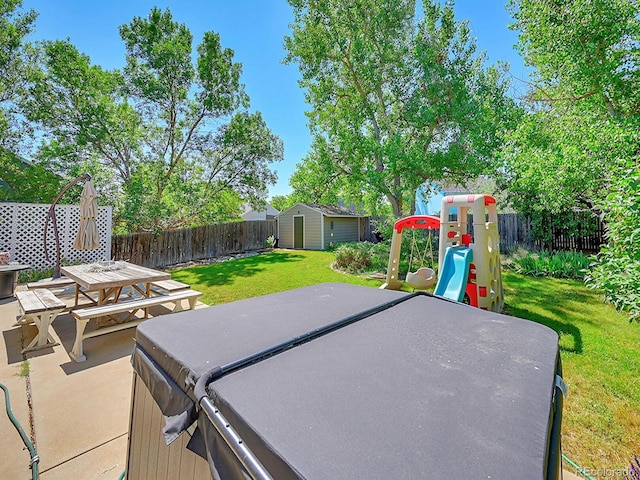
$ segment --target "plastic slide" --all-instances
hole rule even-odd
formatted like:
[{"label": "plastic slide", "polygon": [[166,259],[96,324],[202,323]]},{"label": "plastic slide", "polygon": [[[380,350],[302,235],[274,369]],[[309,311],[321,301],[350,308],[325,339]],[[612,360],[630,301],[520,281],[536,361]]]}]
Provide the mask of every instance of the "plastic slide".
[{"label": "plastic slide", "polygon": [[467,247],[461,246],[459,247],[451,247],[447,248],[442,265],[440,269],[438,280],[434,293],[436,295],[460,302],[463,300],[467,283],[469,270],[469,266],[473,259],[472,250]]}]

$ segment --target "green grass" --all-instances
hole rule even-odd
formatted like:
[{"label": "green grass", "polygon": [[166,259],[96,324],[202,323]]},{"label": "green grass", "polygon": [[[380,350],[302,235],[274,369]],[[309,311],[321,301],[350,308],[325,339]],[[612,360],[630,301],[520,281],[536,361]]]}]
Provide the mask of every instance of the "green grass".
[{"label": "green grass", "polygon": [[[506,271],[503,278],[505,287],[506,313],[545,324],[559,333],[564,378],[569,387],[569,395],[564,404],[563,421],[563,452],[584,468],[601,469],[627,468],[634,454],[640,454],[640,325],[630,323],[611,306],[603,302],[601,294],[587,288],[579,281],[529,277]],[[257,256],[174,271],[171,276],[204,293],[203,302],[212,305],[325,282],[343,282],[378,287],[383,281],[338,273],[329,268],[335,254],[327,252],[277,250]]]},{"label": "green grass", "polygon": [[298,250],[293,251],[279,249],[268,253],[236,260],[188,268],[172,272],[173,279],[189,284],[195,289],[203,292],[202,302],[213,305],[326,282],[341,282],[376,287],[382,284],[381,280],[369,279],[365,277],[342,274],[331,269],[330,265],[334,258],[334,254],[329,252],[309,251]]},{"label": "green grass", "polygon": [[24,360],[20,365],[20,370],[17,375],[20,377],[25,377],[29,376],[30,372],[30,365],[28,360]]},{"label": "green grass", "polygon": [[640,325],[629,323],[628,318],[617,313],[611,305],[605,304],[601,293],[586,288],[582,282],[549,278],[532,278],[506,271],[503,278],[507,314],[532,320],[549,326],[559,334],[564,378],[569,387],[569,394],[564,404],[563,419],[563,452],[582,467],[597,469],[627,468],[634,454],[640,454]]}]

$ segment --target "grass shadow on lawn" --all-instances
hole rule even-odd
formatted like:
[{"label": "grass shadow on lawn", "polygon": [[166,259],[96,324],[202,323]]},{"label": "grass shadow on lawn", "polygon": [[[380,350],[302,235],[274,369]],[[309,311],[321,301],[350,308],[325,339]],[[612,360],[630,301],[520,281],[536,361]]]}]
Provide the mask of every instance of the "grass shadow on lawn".
[{"label": "grass shadow on lawn", "polygon": [[[504,313],[508,315],[533,321],[544,325],[554,330],[560,336],[559,345],[561,351],[579,354],[583,354],[583,344],[581,330],[573,324],[559,321],[546,316],[534,313],[528,310],[511,306],[506,303]],[[567,341],[567,336],[571,337],[572,341]]]},{"label": "grass shadow on lawn", "polygon": [[182,269],[171,273],[173,279],[189,284],[194,289],[203,292],[202,302],[208,305],[214,305],[327,282],[353,283],[377,288],[382,284],[382,280],[374,280],[359,276],[347,275],[337,272],[330,267],[335,257],[333,253],[324,251],[314,251],[277,249],[271,252],[230,261]]},{"label": "grass shadow on lawn", "polygon": [[638,450],[637,440],[640,436],[640,354],[637,325],[630,324],[628,318],[603,301],[602,292],[587,288],[583,282],[545,277],[541,278],[526,277],[504,270],[503,279],[507,308],[506,313],[547,325],[560,335],[559,343],[563,365],[563,376],[570,390],[563,409],[563,451],[581,466],[594,469],[625,468]]},{"label": "grass shadow on lawn", "polygon": [[532,281],[526,277],[505,273],[504,278],[504,284],[506,301],[505,314],[534,321],[553,329],[559,336],[559,342],[560,350],[568,353],[583,354],[583,338],[581,327],[592,322],[594,320],[586,316],[576,316],[576,312],[580,311],[580,306],[593,301],[593,297],[577,288],[571,288],[573,284],[555,279],[536,280]]}]

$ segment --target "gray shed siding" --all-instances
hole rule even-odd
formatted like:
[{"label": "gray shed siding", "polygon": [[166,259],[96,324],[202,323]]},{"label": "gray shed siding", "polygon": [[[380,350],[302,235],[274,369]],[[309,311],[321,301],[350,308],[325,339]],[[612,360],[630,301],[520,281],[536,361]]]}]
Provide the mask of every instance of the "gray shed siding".
[{"label": "gray shed siding", "polygon": [[284,248],[293,248],[293,215],[282,215],[278,217],[278,246]]},{"label": "gray shed siding", "polygon": [[[325,217],[324,220],[325,227],[324,231],[325,239],[325,248],[329,247],[332,244],[343,242],[354,242],[359,241],[359,227],[358,229],[359,219],[356,217],[352,218],[342,217]],[[330,228],[333,221],[333,229]]]},{"label": "gray shed siding", "polygon": [[322,249],[322,239],[321,232],[323,216],[321,212],[312,209],[302,204],[297,204],[289,209],[281,213],[279,217],[279,241],[278,245],[283,248],[294,248],[294,222],[293,218],[301,215],[304,219],[304,249],[318,250]]}]

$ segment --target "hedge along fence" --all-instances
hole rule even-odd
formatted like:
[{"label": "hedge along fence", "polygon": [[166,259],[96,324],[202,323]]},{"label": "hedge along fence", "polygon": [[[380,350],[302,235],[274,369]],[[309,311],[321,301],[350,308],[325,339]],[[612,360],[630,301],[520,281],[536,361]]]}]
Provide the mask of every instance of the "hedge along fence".
[{"label": "hedge along fence", "polygon": [[261,250],[265,248],[265,241],[270,235],[277,236],[277,225],[274,219],[264,221],[249,221],[228,223],[173,230],[166,230],[156,235],[152,233],[137,233],[113,236],[111,246],[112,257],[116,260],[125,260],[138,265],[155,268],[228,255],[237,253]]}]

